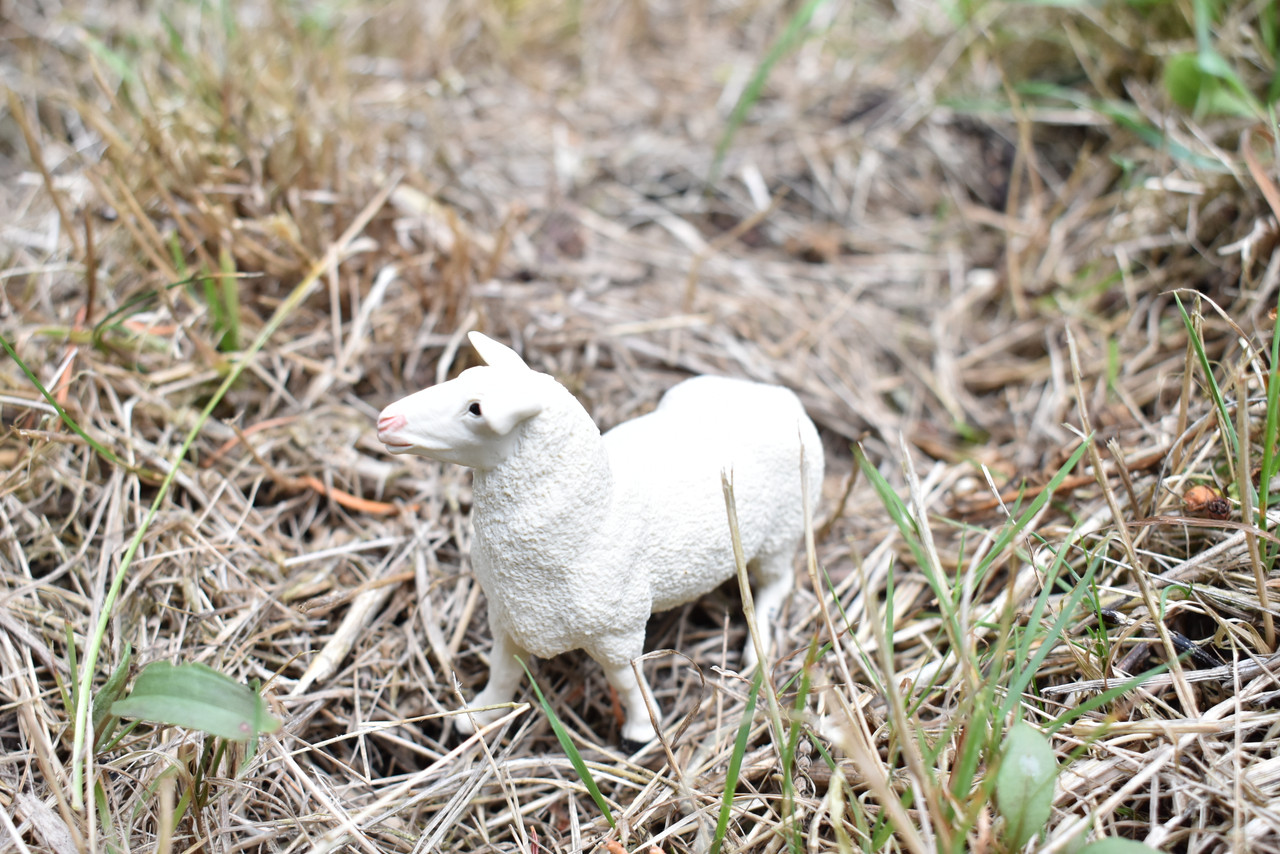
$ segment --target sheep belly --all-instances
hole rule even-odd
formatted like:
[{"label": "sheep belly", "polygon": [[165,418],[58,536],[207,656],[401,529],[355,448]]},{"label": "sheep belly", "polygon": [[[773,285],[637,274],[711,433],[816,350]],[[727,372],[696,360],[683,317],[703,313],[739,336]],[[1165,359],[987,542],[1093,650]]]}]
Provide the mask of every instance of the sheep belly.
[{"label": "sheep belly", "polygon": [[735,572],[721,479],[722,470],[732,474],[741,541],[748,562],[768,555],[790,560],[804,532],[800,466],[802,436],[810,481],[811,501],[816,501],[822,478],[822,450],[815,431],[794,393],[779,387],[715,377],[697,377],[671,388],[653,413],[622,424],[603,435],[614,477],[615,501],[630,507],[629,518],[649,532],[639,558],[648,577],[653,611],[664,610],[692,600],[715,588]]}]

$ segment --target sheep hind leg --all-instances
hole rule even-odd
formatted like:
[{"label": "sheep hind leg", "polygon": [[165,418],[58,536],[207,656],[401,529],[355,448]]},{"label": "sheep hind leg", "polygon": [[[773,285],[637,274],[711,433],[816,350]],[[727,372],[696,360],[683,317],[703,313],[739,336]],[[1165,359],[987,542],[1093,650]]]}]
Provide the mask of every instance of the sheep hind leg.
[{"label": "sheep hind leg", "polygon": [[[519,656],[527,661],[528,653],[518,645],[506,633],[494,628],[494,643],[490,655],[490,674],[486,687],[465,707],[469,710],[487,706],[504,704],[512,701],[524,672],[515,657]],[[469,735],[475,731],[477,724],[483,726],[501,717],[506,712],[503,708],[460,715],[454,718],[456,728],[462,735]]]},{"label": "sheep hind leg", "polygon": [[[753,598],[755,613],[755,627],[766,655],[771,651],[775,637],[776,622],[786,598],[794,585],[794,572],[790,552],[759,556],[747,565],[753,582]],[[742,658],[742,673],[751,670],[757,663],[757,654],[753,639],[749,634],[746,641]]]}]

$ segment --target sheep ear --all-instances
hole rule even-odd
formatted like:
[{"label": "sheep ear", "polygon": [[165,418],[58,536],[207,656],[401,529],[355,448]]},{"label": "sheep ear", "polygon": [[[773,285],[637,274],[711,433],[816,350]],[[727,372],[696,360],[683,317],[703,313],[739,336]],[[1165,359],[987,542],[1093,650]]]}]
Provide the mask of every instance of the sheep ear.
[{"label": "sheep ear", "polygon": [[485,395],[481,403],[483,420],[497,435],[506,435],[522,422],[542,412],[545,406],[536,383],[531,382],[506,383],[500,391]]},{"label": "sheep ear", "polygon": [[468,335],[469,341],[485,363],[490,366],[496,367],[529,369],[527,365],[515,351],[507,346],[476,331],[470,331]]}]

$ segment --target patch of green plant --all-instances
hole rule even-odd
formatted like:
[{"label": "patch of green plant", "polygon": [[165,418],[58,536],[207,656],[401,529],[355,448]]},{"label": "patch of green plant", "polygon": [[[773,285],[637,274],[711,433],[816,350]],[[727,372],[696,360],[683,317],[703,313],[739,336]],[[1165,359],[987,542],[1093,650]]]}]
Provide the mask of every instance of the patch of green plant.
[{"label": "patch of green plant", "polygon": [[[855,448],[855,458],[863,475],[870,482],[911,551],[919,568],[936,597],[941,619],[953,649],[961,649],[963,645],[960,639],[961,627],[958,617],[959,589],[951,585],[932,551],[932,538],[926,527],[929,522],[914,518],[907,506],[860,449]],[[985,556],[973,569],[974,587],[980,586],[996,561],[1004,559],[1005,552],[1014,539],[1022,535],[1031,521],[1052,497],[1057,488],[1079,462],[1088,449],[1090,438],[1080,445],[1039,494],[1035,496],[1020,516],[1003,526]]]},{"label": "patch of green plant", "polygon": [[[149,785],[148,790],[153,796],[166,778],[176,776],[186,783],[174,811],[175,824],[192,806],[201,811],[212,801],[213,793],[210,779],[225,759],[228,776],[238,776],[255,755],[260,736],[277,731],[283,723],[270,714],[256,684],[245,685],[201,663],[170,664],[164,661],[156,661],[143,668],[128,694],[110,703],[111,720],[116,723],[122,718],[135,718],[134,722],[100,749],[108,749],[140,722],[179,727],[205,733],[200,756],[181,774],[179,765],[167,769]],[[247,743],[244,752],[228,751],[228,744],[237,742]],[[232,767],[233,755],[241,756],[237,767]],[[105,817],[110,813],[100,807],[99,814]],[[119,697],[119,689],[110,693]],[[105,685],[100,697],[108,692]],[[127,670],[127,655],[123,667]]]},{"label": "patch of green plant", "polygon": [[[1102,92],[1089,93],[1074,86],[1106,76],[1107,67],[1117,61],[1104,59],[1115,52],[1110,37],[1101,35],[1106,17],[1120,12],[1137,36],[1129,41],[1141,56],[1125,58],[1128,69],[1146,67],[1159,70],[1158,82],[1173,103],[1197,120],[1217,116],[1242,117],[1267,122],[1273,105],[1280,97],[1280,36],[1277,32],[1276,3],[1252,3],[1243,10],[1228,0],[1194,0],[1182,5],[1152,0],[1132,0],[1124,4],[1100,4],[1086,0],[1033,0],[1012,4],[1023,8],[1056,7],[1069,17],[1087,15],[1071,51],[1063,51],[1063,56],[1081,55],[1097,45],[1093,73],[1086,73],[1083,63],[1070,74],[1057,70],[1053,81],[1038,80],[1010,68],[1014,88],[1034,103],[1047,97],[1066,100],[1104,116],[1149,144],[1199,168],[1223,171],[1224,165],[1191,153],[1146,120],[1131,101]],[[1045,17],[1041,30],[1057,32],[1061,24]],[[941,6],[953,16],[959,0],[944,0]],[[1195,50],[1184,49],[1187,33],[1195,37]],[[971,14],[957,19],[957,26],[968,23]]]},{"label": "patch of green plant", "polygon": [[[1196,40],[1196,52],[1175,54],[1166,60],[1163,83],[1172,100],[1198,118],[1213,115],[1233,115],[1265,120],[1268,114],[1266,107],[1241,78],[1220,47],[1225,47],[1215,35],[1215,28],[1229,7],[1224,0],[1192,0],[1193,24]],[[1267,105],[1273,101],[1277,83],[1277,60],[1280,56],[1275,47],[1275,12],[1273,7],[1269,16],[1259,15],[1260,29],[1269,33],[1269,57],[1273,74],[1267,89]]]},{"label": "patch of green plant", "polygon": [[1228,63],[1216,52],[1204,53],[1183,53],[1174,55],[1166,61],[1162,83],[1174,102],[1197,118],[1219,115],[1231,115],[1255,118],[1264,112],[1260,103],[1250,94]]},{"label": "patch of green plant", "polygon": [[[942,660],[951,659],[955,679],[942,679],[941,668],[929,678],[912,680],[910,689],[915,701],[905,704],[906,716],[889,714],[891,748],[890,765],[902,762],[924,776],[918,783],[924,788],[903,802],[906,808],[928,807],[933,828],[948,828],[936,838],[940,850],[960,854],[991,803],[999,813],[1007,850],[1018,850],[1046,828],[1059,763],[1042,732],[1020,720],[1035,680],[1051,651],[1071,641],[1070,629],[1097,601],[1096,573],[1105,560],[1102,549],[1094,553],[1079,578],[1072,578],[1066,558],[1069,548],[1053,548],[1041,539],[1043,553],[1051,556],[1038,595],[1022,619],[1014,622],[1016,602],[1009,596],[995,618],[982,620],[987,640],[982,643],[964,609],[972,604],[965,591],[977,591],[996,565],[1031,559],[1019,554],[1018,539],[1032,537],[1028,526],[1089,449],[1089,437],[1034,499],[1016,503],[1002,529],[991,534],[988,549],[970,559],[961,548],[954,580],[940,568],[923,508],[910,509],[857,448],[854,453],[862,475],[872,484],[935,597]],[[1062,713],[1048,722],[1044,729],[1049,735],[1105,705],[1167,667],[1162,664]],[[924,703],[948,685],[957,705],[948,715],[949,724],[936,732],[915,723]],[[886,580],[882,643],[892,643],[894,572]],[[882,657],[878,678],[885,686],[902,684],[891,671],[891,657]],[[874,851],[887,842],[893,827],[871,828]],[[1049,604],[1059,589],[1066,594],[1052,611]],[[906,756],[914,750],[921,757],[914,765]],[[1066,539],[1070,544],[1078,539],[1074,530]]]},{"label": "patch of green plant", "polygon": [[228,56],[237,44],[238,35],[233,4],[224,1],[217,3],[215,26],[203,26],[206,3],[188,0],[185,5],[200,8],[201,25],[194,40],[174,23],[177,3],[156,11],[158,21],[166,34],[163,41],[144,37],[127,29],[114,29],[108,26],[96,31],[88,28],[81,33],[84,44],[122,83],[120,96],[140,117],[148,113],[139,105],[151,101],[151,94],[137,69],[166,63],[165,76],[182,93],[184,102],[196,101],[220,111],[229,79],[228,72],[235,70]]},{"label": "patch of green plant", "polygon": [[[186,458],[208,419],[246,367],[285,320],[307,296],[332,259],[327,257],[312,268],[284,299],[247,350],[234,363],[221,384],[197,416],[177,452],[141,522],[137,524],[132,537],[117,567],[100,609],[98,624],[86,640],[85,660],[79,675],[79,689],[75,694],[72,800],[76,808],[82,808],[84,795],[85,752],[89,717],[89,696],[103,640],[117,600],[137,552],[164,502],[181,467],[179,461]],[[373,209],[380,205],[390,191],[390,186],[365,209],[331,249],[329,254],[334,255],[367,220]],[[27,374],[47,397],[47,393],[28,369]],[[16,359],[16,355],[5,341],[5,349]]]},{"label": "patch of green plant", "polygon": [[[995,799],[998,811],[1004,821],[1003,836],[1008,851],[1018,851],[1045,829],[1051,815],[1056,779],[1061,769],[1053,751],[1044,735],[1028,724],[1019,721],[1009,728],[995,777]],[[1136,841],[1115,837],[1108,837],[1078,848],[1078,854],[1151,854],[1156,850]]]},{"label": "patch of green plant", "polygon": [[[1196,119],[1220,116],[1244,117],[1267,123],[1280,93],[1280,40],[1275,3],[1255,3],[1244,13],[1226,0],[1191,0],[1189,4],[1129,3],[1131,7],[1150,6],[1150,10],[1124,15],[1140,36],[1135,42],[1145,57],[1128,59],[1127,65],[1158,69],[1160,85],[1173,103]],[[1146,143],[1195,168],[1220,173],[1228,169],[1227,165],[1187,149],[1146,118],[1132,101],[1106,92],[1088,91],[1087,82],[1105,76],[1107,61],[1095,57],[1096,69],[1089,75],[1082,66],[1066,74],[1058,68],[1051,79],[1036,79],[1032,73],[1010,69],[1012,87],[1027,103],[1064,102],[1102,116]],[[1079,43],[1061,54],[1067,57],[1089,51],[1096,42],[1100,58],[1114,52],[1109,37],[1096,36],[1099,12],[1105,17],[1124,7],[1072,2],[1026,2],[1014,4],[1022,7],[1055,6],[1071,17],[1074,9],[1088,9],[1087,25],[1079,28]],[[991,94],[985,107],[981,101],[955,101],[962,110],[1011,110],[1011,105]],[[1045,17],[1043,31],[1057,31],[1059,23]],[[1194,35],[1195,50],[1184,49],[1186,34]],[[962,15],[956,26],[967,25],[970,15]],[[958,3],[942,3],[949,13]],[[1232,30],[1223,29],[1229,19]],[[1267,76],[1259,80],[1258,70]]]},{"label": "patch of green plant", "polygon": [[1060,608],[1056,619],[1048,629],[1042,628],[1050,596],[1054,589],[1061,570],[1065,565],[1064,550],[1055,548],[1053,559],[1047,568],[1045,581],[1027,617],[1028,628],[1018,634],[1018,642],[1013,651],[1013,665],[1007,687],[1006,698],[998,713],[1003,717],[1010,715],[1016,710],[1024,693],[1055,644],[1066,637],[1068,627],[1080,611],[1081,604],[1086,595],[1097,590],[1093,584],[1101,557],[1091,560],[1081,580],[1073,586]]},{"label": "patch of green plant", "polygon": [[[1092,557],[1081,579],[1071,587],[1068,597],[1060,604],[1056,618],[1046,626],[1048,602],[1063,571],[1065,549],[1053,549],[1053,559],[1045,571],[1045,581],[1026,619],[1026,628],[1015,631],[1010,624],[1002,625],[994,653],[987,661],[992,669],[978,697],[986,697],[994,685],[1004,694],[1004,700],[991,710],[992,740],[985,748],[983,760],[998,757],[999,773],[980,782],[978,805],[993,793],[999,813],[1005,820],[1003,835],[1010,850],[1018,850],[1047,826],[1059,764],[1045,738],[1038,730],[1019,720],[1023,698],[1053,647],[1069,641],[1069,628],[1083,610],[1084,598],[1097,595],[1095,577],[1102,560],[1101,551]],[[1046,733],[1053,733],[1128,692],[1147,679],[1167,669],[1168,664],[1162,664],[1064,712],[1046,727]],[[978,768],[971,759],[965,766],[971,772],[962,779],[971,786],[976,782]],[[1006,657],[1005,637],[1016,639]],[[967,789],[953,791],[954,796],[961,799]],[[1005,730],[999,722],[1015,721]],[[1066,540],[1075,541],[1074,530]]]}]

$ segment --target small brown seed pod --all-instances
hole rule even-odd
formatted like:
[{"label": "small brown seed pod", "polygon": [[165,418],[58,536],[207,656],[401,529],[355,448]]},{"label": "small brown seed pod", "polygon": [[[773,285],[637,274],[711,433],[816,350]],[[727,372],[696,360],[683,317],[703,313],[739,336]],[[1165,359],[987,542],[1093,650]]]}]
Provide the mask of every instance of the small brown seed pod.
[{"label": "small brown seed pod", "polygon": [[1222,494],[1212,487],[1201,485],[1188,488],[1183,496],[1183,502],[1184,510],[1187,515],[1220,520],[1226,520],[1231,514],[1231,504]]}]

